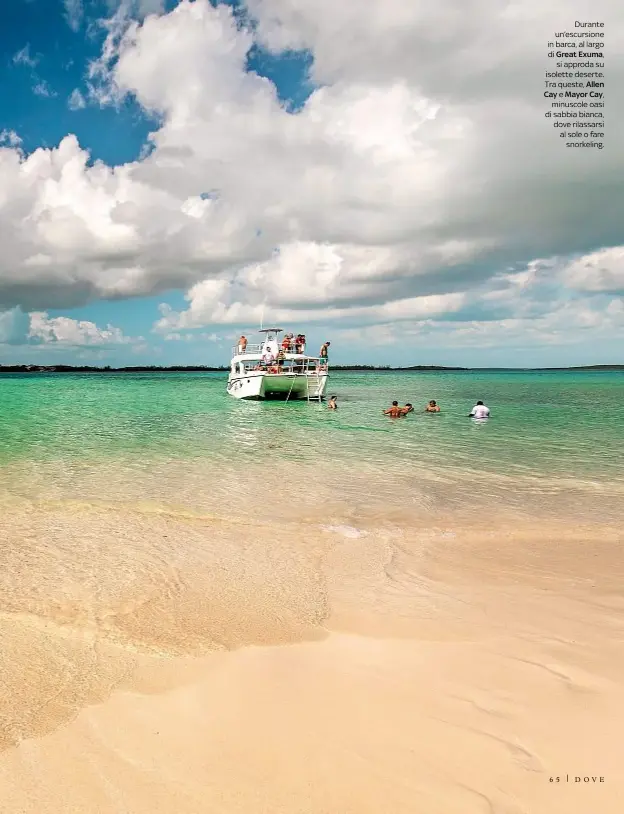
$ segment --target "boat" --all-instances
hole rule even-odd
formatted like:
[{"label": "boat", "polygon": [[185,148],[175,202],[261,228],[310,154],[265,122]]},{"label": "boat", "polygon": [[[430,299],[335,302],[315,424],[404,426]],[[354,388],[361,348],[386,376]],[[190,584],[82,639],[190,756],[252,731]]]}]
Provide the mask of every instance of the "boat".
[{"label": "boat", "polygon": [[270,399],[293,400],[302,400],[321,402],[324,397],[328,376],[328,368],[327,359],[305,355],[305,346],[296,346],[294,338],[290,347],[284,347],[284,343],[279,340],[284,330],[280,328],[267,328],[259,331],[262,340],[257,343],[242,343],[232,348],[232,356],[226,391],[232,396],[239,399],[266,400]]}]

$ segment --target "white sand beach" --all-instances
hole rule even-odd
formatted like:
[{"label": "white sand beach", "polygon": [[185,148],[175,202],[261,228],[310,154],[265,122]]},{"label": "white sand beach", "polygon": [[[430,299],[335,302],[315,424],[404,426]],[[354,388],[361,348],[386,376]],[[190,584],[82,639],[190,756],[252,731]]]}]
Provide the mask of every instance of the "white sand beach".
[{"label": "white sand beach", "polygon": [[624,725],[624,673],[621,535],[615,526],[572,526],[561,522],[461,524],[459,519],[410,527],[248,523],[143,511],[60,504],[26,512],[24,504],[5,511],[0,524],[11,545],[2,547],[0,634],[3,696],[1,706],[0,811],[12,814],[120,814],[197,814],[217,811],[226,814],[379,814],[481,814],[620,812],[623,789],[621,730]]}]

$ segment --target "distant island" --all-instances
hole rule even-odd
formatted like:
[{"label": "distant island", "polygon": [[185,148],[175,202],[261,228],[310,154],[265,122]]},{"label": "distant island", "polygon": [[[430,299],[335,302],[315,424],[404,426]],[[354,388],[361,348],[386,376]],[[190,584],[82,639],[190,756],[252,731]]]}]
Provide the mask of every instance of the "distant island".
[{"label": "distant island", "polygon": [[[0,365],[0,374],[30,373],[149,373],[210,372],[226,373],[230,367],[222,366],[217,367],[205,366],[139,366],[117,367],[106,366],[102,367],[61,365],[48,366],[34,365]],[[519,372],[539,371],[546,372],[569,371],[624,371],[624,364],[617,365],[594,365],[563,367],[529,368],[477,368],[425,365],[417,365],[402,367],[363,365],[333,365],[330,371],[379,372],[405,372],[409,371],[428,372],[512,371]]]}]

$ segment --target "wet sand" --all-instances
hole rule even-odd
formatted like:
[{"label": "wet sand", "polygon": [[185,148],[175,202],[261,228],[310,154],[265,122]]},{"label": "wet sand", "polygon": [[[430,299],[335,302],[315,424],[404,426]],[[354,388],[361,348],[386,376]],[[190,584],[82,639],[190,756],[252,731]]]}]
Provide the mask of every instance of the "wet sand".
[{"label": "wet sand", "polygon": [[206,811],[227,814],[413,814],[515,814],[620,812],[624,790],[624,651],[623,536],[617,524],[587,524],[505,515],[478,518],[447,514],[368,519],[360,523],[318,509],[307,517],[257,520],[158,507],[84,502],[15,500],[3,506],[0,521],[0,812],[49,814],[199,814]]}]

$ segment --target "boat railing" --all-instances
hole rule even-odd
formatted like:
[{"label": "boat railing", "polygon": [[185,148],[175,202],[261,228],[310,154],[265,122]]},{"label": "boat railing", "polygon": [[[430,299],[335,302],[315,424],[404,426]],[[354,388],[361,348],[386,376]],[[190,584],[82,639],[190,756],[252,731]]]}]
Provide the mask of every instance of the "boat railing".
[{"label": "boat railing", "polygon": [[237,355],[254,354],[258,354],[262,352],[263,344],[257,344],[248,343],[243,350],[240,344],[236,345],[232,347],[232,357]]},{"label": "boat railing", "polygon": [[[249,343],[242,349],[240,343],[232,347],[232,357],[239,355],[256,354],[262,353],[264,345],[263,343]],[[279,350],[290,354],[294,353],[301,354],[305,354],[305,344],[300,344],[292,343],[287,349],[281,344]]]},{"label": "boat railing", "polygon": [[290,360],[278,360],[270,364],[260,361],[255,365],[247,368],[245,372],[257,371],[261,371],[270,375],[301,374],[317,375],[318,374],[327,374],[328,370],[327,364],[319,359],[308,359],[302,360],[292,359]]}]

